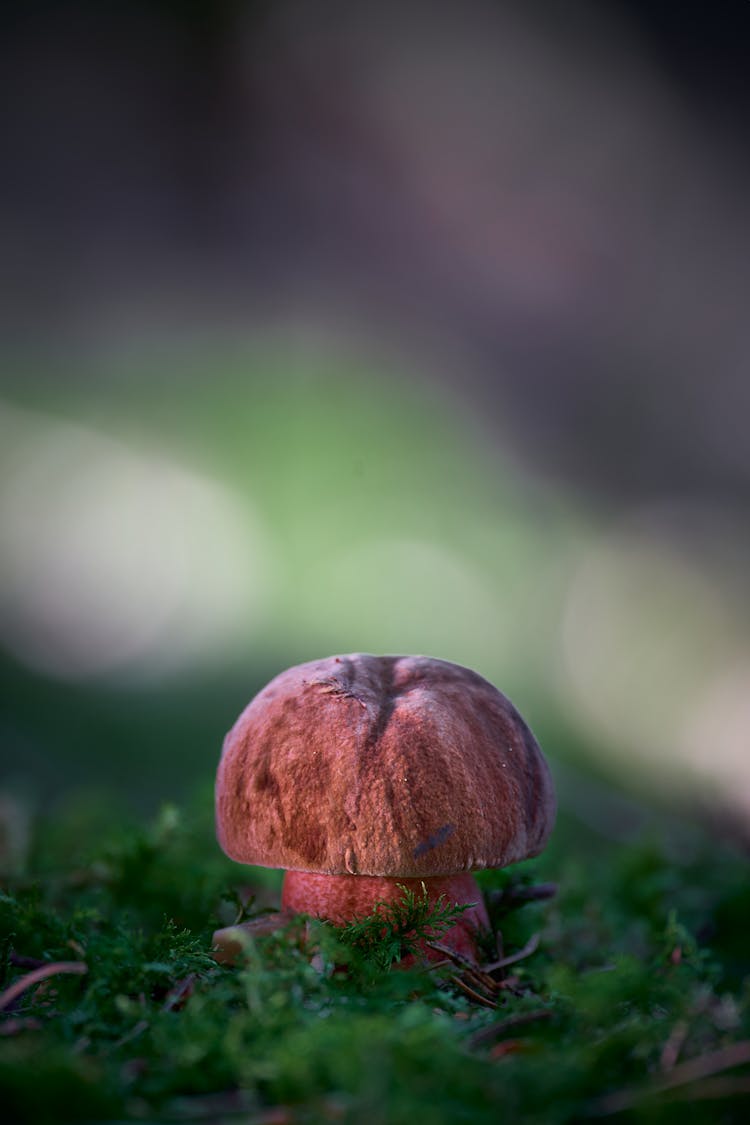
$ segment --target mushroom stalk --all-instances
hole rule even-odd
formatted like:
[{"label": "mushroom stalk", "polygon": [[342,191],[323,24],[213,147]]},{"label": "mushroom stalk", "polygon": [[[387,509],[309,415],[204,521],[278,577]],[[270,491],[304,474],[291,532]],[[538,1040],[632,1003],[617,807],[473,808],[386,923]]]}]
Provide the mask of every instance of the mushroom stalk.
[{"label": "mushroom stalk", "polygon": [[[473,961],[477,960],[477,931],[489,930],[490,925],[482,894],[474,877],[469,872],[424,878],[410,878],[356,875],[331,875],[290,870],[286,872],[282,892],[282,910],[325,918],[339,926],[372,913],[381,905],[401,902],[406,888],[420,898],[425,887],[430,904],[436,904],[442,897],[444,905],[468,906],[453,926],[435,937],[444,945]],[[426,947],[424,951],[428,959],[437,959],[440,955]]]}]

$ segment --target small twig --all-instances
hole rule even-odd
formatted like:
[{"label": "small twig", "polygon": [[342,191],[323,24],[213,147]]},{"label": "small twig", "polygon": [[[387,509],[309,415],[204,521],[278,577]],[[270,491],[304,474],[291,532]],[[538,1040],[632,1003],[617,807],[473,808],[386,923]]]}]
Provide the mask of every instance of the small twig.
[{"label": "small twig", "polygon": [[521,997],[525,995],[524,989],[518,987],[520,983],[518,976],[512,975],[497,982],[497,986],[498,990],[505,990],[510,991],[514,996]]},{"label": "small twig", "polygon": [[723,1070],[750,1062],[750,1040],[741,1040],[726,1047],[686,1061],[674,1067],[668,1076],[659,1083],[661,1088],[669,1088],[708,1077]]},{"label": "small twig", "polygon": [[25,991],[29,988],[52,976],[65,973],[82,975],[88,972],[88,966],[83,962],[52,962],[39,967],[18,980],[8,987],[0,996],[0,1010],[7,1008]]},{"label": "small twig", "polygon": [[495,996],[501,990],[502,984],[481,969],[477,967],[470,969],[466,969],[464,975],[468,977],[476,985],[492,996]]},{"label": "small twig", "polygon": [[488,1026],[472,1034],[468,1041],[469,1047],[474,1048],[484,1045],[504,1036],[506,1032],[527,1024],[552,1018],[553,1013],[545,1008],[517,1014],[499,1022]]},{"label": "small twig", "polygon": [[162,1008],[164,1012],[173,1010],[182,1007],[192,994],[194,990],[195,983],[197,978],[195,974],[189,974],[187,977],[178,982],[168,993]]},{"label": "small twig", "polygon": [[452,963],[449,959],[446,958],[442,960],[428,963],[420,967],[419,971],[423,973],[428,973],[446,967]]},{"label": "small twig", "polygon": [[493,1001],[474,990],[464,980],[458,976],[451,976],[451,981],[460,988],[463,992],[477,1003],[483,1006],[493,1009],[497,1009],[497,1004]]},{"label": "small twig", "polygon": [[497,990],[497,982],[490,978],[486,971],[468,958],[440,942],[426,942],[427,946],[442,954],[483,986],[493,991]]},{"label": "small twig", "polygon": [[617,1113],[632,1107],[645,1098],[663,1093],[708,1078],[724,1070],[750,1062],[750,1040],[743,1040],[721,1049],[689,1060],[675,1066],[668,1075],[648,1086],[617,1091],[606,1096],[596,1103],[593,1112],[602,1116]]},{"label": "small twig", "polygon": [[535,933],[521,950],[489,965],[485,967],[485,972],[491,973],[512,965],[534,953],[538,947],[540,940],[540,933]]},{"label": "small twig", "polygon": [[501,985],[490,978],[483,975],[475,974],[465,974],[465,979],[467,978],[477,989],[482,991],[492,999],[496,998],[502,989]]},{"label": "small twig", "polygon": [[117,1049],[141,1035],[148,1028],[149,1024],[147,1020],[143,1019],[136,1023],[132,1029],[113,1044],[111,1050]]},{"label": "small twig", "polygon": [[473,970],[477,967],[471,960],[454,950],[438,941],[427,941],[425,943],[428,947],[442,954],[457,966],[465,970]]},{"label": "small twig", "polygon": [[490,994],[496,994],[501,986],[483,969],[464,956],[438,942],[426,942],[429,947],[443,954],[462,970],[473,982]]},{"label": "small twig", "polygon": [[692,1101],[697,1100],[708,1100],[750,1094],[750,1077],[715,1076],[693,1084],[687,1089],[677,1088],[669,1097],[669,1101],[680,1101],[688,1098]]},{"label": "small twig", "polygon": [[660,1066],[663,1071],[668,1072],[672,1070],[677,1062],[681,1051],[687,1037],[688,1029],[687,1024],[683,1021],[679,1021],[674,1027],[663,1047],[660,1058]]}]

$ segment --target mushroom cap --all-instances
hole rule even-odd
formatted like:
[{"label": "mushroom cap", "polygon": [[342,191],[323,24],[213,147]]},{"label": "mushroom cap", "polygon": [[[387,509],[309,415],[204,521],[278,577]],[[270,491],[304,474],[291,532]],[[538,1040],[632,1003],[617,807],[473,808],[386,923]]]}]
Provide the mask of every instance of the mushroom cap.
[{"label": "mushroom cap", "polygon": [[425,877],[507,865],[541,852],[554,824],[556,803],[549,769],[532,732],[508,699],[480,675],[459,665],[428,657],[350,654],[304,663],[279,674],[252,700],[226,736],[216,784],[217,835],[222,848],[231,858],[244,863],[319,873]]}]

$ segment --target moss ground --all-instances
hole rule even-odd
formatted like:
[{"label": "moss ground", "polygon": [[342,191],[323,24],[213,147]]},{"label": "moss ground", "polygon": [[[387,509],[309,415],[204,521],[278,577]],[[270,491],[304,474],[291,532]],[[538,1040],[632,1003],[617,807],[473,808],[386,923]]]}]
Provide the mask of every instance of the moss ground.
[{"label": "moss ground", "polygon": [[82,804],[35,829],[28,856],[0,895],[1,964],[0,1077],[4,1122],[121,1121],[304,1123],[580,1122],[588,1119],[710,1123],[746,1120],[750,1099],[750,885],[746,858],[693,827],[669,837],[610,842],[564,820],[543,857],[510,870],[479,875],[497,934],[487,936],[486,961],[511,960],[485,976],[454,963],[398,969],[393,961],[422,934],[437,935],[451,915],[433,916],[414,898],[386,918],[368,919],[343,931],[321,923],[248,940],[239,967],[219,966],[210,955],[211,931],[275,905],[280,875],[232,865],[221,856],[212,838],[209,795],[203,793],[193,807],[167,808],[149,825],[132,824],[124,813]]}]

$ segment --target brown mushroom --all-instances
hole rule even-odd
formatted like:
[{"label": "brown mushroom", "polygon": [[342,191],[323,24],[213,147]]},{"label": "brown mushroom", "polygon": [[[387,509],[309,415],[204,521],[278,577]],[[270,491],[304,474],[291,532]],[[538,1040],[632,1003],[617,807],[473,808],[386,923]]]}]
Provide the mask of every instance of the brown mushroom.
[{"label": "brown mushroom", "polygon": [[472,904],[440,940],[460,954],[476,957],[475,932],[488,926],[487,912],[472,870],[509,865],[541,851],[554,823],[555,799],[548,767],[530,730],[508,699],[477,673],[455,664],[426,657],[353,654],[318,660],[286,670],[269,683],[245,709],[225,739],[216,785],[217,835],[223,850],[242,863],[287,869],[282,894],[282,910],[324,917],[338,924],[369,913],[380,903],[401,899],[404,885],[459,905]]}]

